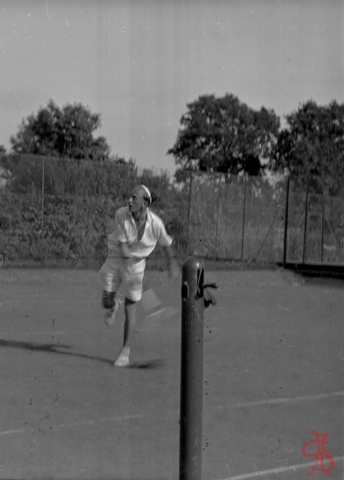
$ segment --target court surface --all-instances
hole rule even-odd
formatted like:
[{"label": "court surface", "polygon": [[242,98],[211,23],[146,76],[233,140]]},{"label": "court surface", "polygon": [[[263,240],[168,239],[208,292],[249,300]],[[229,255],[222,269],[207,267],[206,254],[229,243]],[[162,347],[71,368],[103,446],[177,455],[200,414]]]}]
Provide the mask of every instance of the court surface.
[{"label": "court surface", "polygon": [[[0,357],[1,361],[0,420],[0,479],[178,480],[180,347],[181,319],[179,313],[160,324],[149,324],[141,320],[143,311],[137,309],[140,319],[132,350],[133,368],[121,369],[111,366],[121,347],[123,327],[123,310],[119,314],[115,328],[105,326],[100,305],[100,291],[94,271],[1,269],[0,274]],[[205,272],[205,280],[219,282],[218,305],[205,310],[204,350],[203,480],[241,480],[252,479],[285,480],[330,478],[343,480],[344,434],[344,370],[343,283],[322,281],[305,283],[284,271]],[[169,287],[165,272],[146,272],[151,284],[166,305],[180,310],[180,281]],[[304,444],[315,439],[314,431],[327,435],[327,445],[309,444],[303,455],[301,448]],[[335,459],[329,478],[320,470],[308,476],[313,466],[325,469],[330,466],[329,455]],[[329,453],[321,458],[324,448]]]}]

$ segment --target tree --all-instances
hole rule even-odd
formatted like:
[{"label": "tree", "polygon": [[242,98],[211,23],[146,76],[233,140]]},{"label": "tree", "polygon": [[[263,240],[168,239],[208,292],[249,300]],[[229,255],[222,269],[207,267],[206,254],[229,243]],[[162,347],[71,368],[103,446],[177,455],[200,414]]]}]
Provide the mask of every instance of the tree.
[{"label": "tree", "polygon": [[319,106],[311,100],[299,106],[297,110],[286,116],[287,127],[280,132],[273,157],[268,167],[273,171],[290,175],[304,187],[307,183],[316,191],[322,191],[334,195],[338,194],[343,191],[344,169],[344,104],[340,105],[334,101],[326,106]]},{"label": "tree", "polygon": [[80,104],[67,104],[61,108],[50,99],[46,107],[39,109],[36,115],[32,114],[27,119],[22,121],[18,133],[10,138],[13,153],[30,154],[59,157],[78,159],[85,159],[97,161],[108,159],[110,154],[110,148],[105,138],[101,136],[96,138],[92,134],[101,126],[100,115],[91,113],[89,109]]},{"label": "tree", "polygon": [[264,168],[261,160],[268,159],[276,143],[280,124],[279,119],[274,112],[263,107],[258,112],[252,109],[231,94],[227,94],[223,97],[217,98],[213,95],[200,96],[197,100],[187,105],[188,111],[182,117],[180,121],[181,127],[178,132],[177,139],[174,145],[167,153],[175,156],[175,163],[180,166],[175,175],[176,181],[183,181],[188,175],[187,171],[216,172],[238,174],[245,172],[250,175],[259,175]]}]

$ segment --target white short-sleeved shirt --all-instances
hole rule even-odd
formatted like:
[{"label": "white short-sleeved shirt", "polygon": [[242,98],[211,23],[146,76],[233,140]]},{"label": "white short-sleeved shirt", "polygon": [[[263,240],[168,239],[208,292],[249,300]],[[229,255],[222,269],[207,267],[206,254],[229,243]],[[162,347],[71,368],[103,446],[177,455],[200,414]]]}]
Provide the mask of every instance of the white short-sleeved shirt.
[{"label": "white short-sleeved shirt", "polygon": [[138,234],[136,225],[132,215],[127,207],[122,207],[116,212],[113,232],[108,237],[108,247],[110,256],[121,256],[120,243],[128,243],[131,248],[131,255],[140,258],[147,258],[152,252],[157,244],[164,247],[170,246],[172,242],[172,238],[167,233],[163,221],[158,216],[147,207],[147,215],[144,233],[140,241],[138,241]]}]

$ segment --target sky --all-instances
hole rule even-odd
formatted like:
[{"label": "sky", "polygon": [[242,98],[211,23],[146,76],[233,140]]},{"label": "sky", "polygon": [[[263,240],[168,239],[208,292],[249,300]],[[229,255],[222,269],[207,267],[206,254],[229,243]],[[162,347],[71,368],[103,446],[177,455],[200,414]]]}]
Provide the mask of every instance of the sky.
[{"label": "sky", "polygon": [[47,105],[50,98],[61,107],[68,103],[81,103],[101,115],[102,127],[94,133],[105,136],[111,148],[111,154],[134,159],[139,167],[161,169],[174,173],[175,167],[174,158],[166,153],[176,141],[181,116],[187,111],[187,104],[196,100],[200,95],[213,94],[219,97],[231,92],[253,109],[264,107],[274,110],[284,125],[284,116],[296,110],[299,105],[311,99],[323,106],[333,100],[344,104],[344,2],[339,0],[215,0],[206,2],[201,0],[133,0],[127,1],[103,0],[0,0],[0,144],[10,149],[10,136],[16,134],[23,119]]}]

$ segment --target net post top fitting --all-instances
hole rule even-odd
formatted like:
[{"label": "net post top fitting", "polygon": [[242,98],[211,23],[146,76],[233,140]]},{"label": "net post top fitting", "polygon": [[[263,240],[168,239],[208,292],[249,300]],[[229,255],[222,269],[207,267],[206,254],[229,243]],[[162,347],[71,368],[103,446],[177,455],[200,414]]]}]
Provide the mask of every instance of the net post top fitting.
[{"label": "net post top fitting", "polygon": [[189,271],[194,270],[192,271],[197,271],[204,270],[204,265],[202,260],[194,256],[190,256],[184,261],[183,265],[183,269],[187,269]]}]

